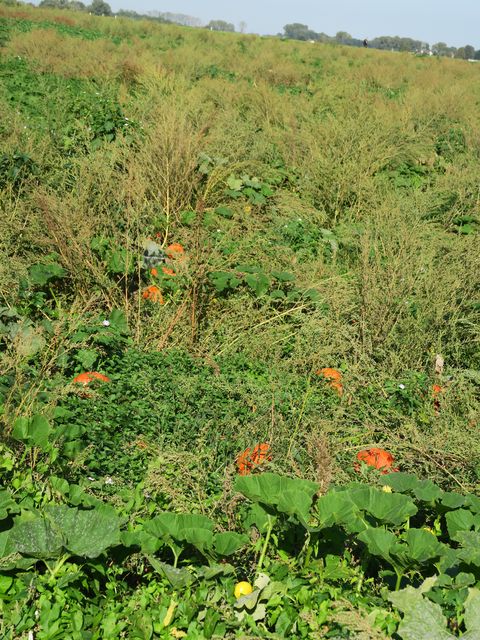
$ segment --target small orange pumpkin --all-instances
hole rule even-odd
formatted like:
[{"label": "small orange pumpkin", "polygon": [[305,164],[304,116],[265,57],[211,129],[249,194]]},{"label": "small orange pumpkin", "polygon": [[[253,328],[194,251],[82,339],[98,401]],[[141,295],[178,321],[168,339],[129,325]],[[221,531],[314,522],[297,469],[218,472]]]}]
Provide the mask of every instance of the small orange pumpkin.
[{"label": "small orange pumpkin", "polygon": [[176,259],[184,257],[185,251],[182,245],[178,243],[172,243],[172,244],[168,246],[165,252],[168,258],[172,259]]},{"label": "small orange pumpkin", "polygon": [[111,382],[110,378],[104,375],[97,372],[86,372],[78,375],[73,379],[73,383],[78,384],[83,384],[81,385],[86,386],[94,380],[98,380],[104,382]]},{"label": "small orange pumpkin", "polygon": [[[379,448],[374,447],[369,449],[360,451],[357,455],[357,460],[366,464],[376,469],[380,470],[382,474],[399,471],[397,468],[393,468],[394,458],[390,452]],[[356,471],[360,471],[360,467],[358,464],[354,466]]]},{"label": "small orange pumpkin", "polygon": [[147,300],[151,300],[152,302],[157,303],[163,304],[164,303],[162,294],[160,288],[154,285],[152,285],[143,290],[142,297]]},{"label": "small orange pumpkin", "polygon": [[435,412],[437,413],[440,411],[440,407],[441,403],[440,400],[440,396],[445,390],[443,387],[435,383],[432,387],[432,392]]},{"label": "small orange pumpkin", "polygon": [[155,267],[150,270],[150,274],[155,277],[159,276],[158,275],[158,271]]},{"label": "small orange pumpkin", "polygon": [[336,391],[339,396],[343,396],[343,386],[341,382],[342,378],[342,373],[336,369],[330,368],[323,368],[316,371],[316,374],[323,377],[327,382],[330,387]]},{"label": "small orange pumpkin", "polygon": [[173,269],[163,266],[162,268],[162,272],[166,275],[171,276],[176,276],[176,274]]},{"label": "small orange pumpkin", "polygon": [[269,455],[270,449],[270,445],[267,443],[259,443],[252,449],[248,448],[237,457],[237,466],[239,475],[248,475],[257,466],[272,459],[271,455]]},{"label": "small orange pumpkin", "polygon": [[316,372],[317,375],[321,375],[322,376],[327,380],[335,381],[336,382],[340,382],[342,378],[342,376],[341,372],[333,368],[322,368]]}]

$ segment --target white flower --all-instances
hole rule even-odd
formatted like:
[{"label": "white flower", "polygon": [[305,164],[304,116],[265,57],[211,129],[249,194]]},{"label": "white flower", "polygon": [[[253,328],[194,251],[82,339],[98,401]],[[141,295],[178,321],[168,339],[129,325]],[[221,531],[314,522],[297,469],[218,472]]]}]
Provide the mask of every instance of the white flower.
[{"label": "white flower", "polygon": [[107,320],[103,320],[102,325],[106,327],[110,326],[110,322]]},{"label": "white flower", "polygon": [[91,477],[86,478],[91,481],[95,481],[95,478]]},{"label": "white flower", "polygon": [[104,482],[105,482],[106,485],[113,485],[114,483],[113,479],[110,477],[106,477]]},{"label": "white flower", "polygon": [[407,387],[403,384],[400,384],[399,387],[402,391],[403,390]]}]

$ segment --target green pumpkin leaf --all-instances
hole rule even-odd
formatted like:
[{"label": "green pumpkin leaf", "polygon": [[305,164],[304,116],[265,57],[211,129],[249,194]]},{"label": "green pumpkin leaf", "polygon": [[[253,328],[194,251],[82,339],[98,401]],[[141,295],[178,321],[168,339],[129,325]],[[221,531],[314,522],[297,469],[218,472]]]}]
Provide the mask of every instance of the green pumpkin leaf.
[{"label": "green pumpkin leaf", "polygon": [[274,507],[279,512],[297,516],[303,523],[309,519],[309,511],[315,494],[318,490],[318,484],[306,480],[289,478],[270,473],[264,473],[260,475],[244,476],[238,476],[235,483],[235,490],[241,493],[254,502],[258,502],[270,507]]},{"label": "green pumpkin leaf", "polygon": [[147,558],[154,570],[169,581],[174,589],[182,589],[193,583],[195,579],[189,571],[185,568],[175,568],[172,566],[162,562],[153,556],[149,555]]},{"label": "green pumpkin leaf", "polygon": [[361,510],[370,514],[379,521],[390,524],[399,525],[405,522],[408,518],[417,513],[418,509],[408,496],[394,493],[387,493],[374,487],[359,485],[349,489],[349,494],[354,504]]},{"label": "green pumpkin leaf", "polygon": [[4,519],[10,514],[19,512],[19,508],[16,503],[12,498],[10,492],[7,490],[0,490],[0,520]]},{"label": "green pumpkin leaf", "polygon": [[215,534],[214,546],[216,553],[223,556],[227,556],[231,555],[247,544],[249,540],[248,536],[232,532],[226,532],[222,533]]},{"label": "green pumpkin leaf", "polygon": [[405,535],[405,540],[408,546],[408,558],[420,564],[421,564],[438,557],[442,555],[445,548],[445,546],[438,542],[435,536],[431,533],[422,529],[410,528]]},{"label": "green pumpkin leaf", "polygon": [[396,536],[392,533],[384,529],[369,528],[358,535],[358,539],[366,544],[369,551],[372,555],[379,556],[393,564],[392,555],[398,543]]},{"label": "green pumpkin leaf", "polygon": [[424,597],[420,591],[410,586],[403,590],[389,595],[390,601],[399,609],[405,613],[404,617],[397,631],[398,635],[404,640],[452,640],[456,638],[447,631],[447,621],[442,612],[441,607],[437,604]]},{"label": "green pumpkin leaf", "polygon": [[329,491],[326,495],[322,496],[317,500],[316,507],[316,514],[320,528],[327,528],[336,525],[343,525],[349,531],[359,531],[364,529],[367,525],[357,517],[360,511],[358,507],[352,500],[348,491]]},{"label": "green pumpkin leaf", "polygon": [[45,264],[38,263],[31,266],[29,270],[29,278],[32,284],[40,286],[44,286],[51,280],[57,278],[63,278],[66,274],[65,270],[57,263]]},{"label": "green pumpkin leaf", "polygon": [[480,637],[480,590],[476,588],[469,589],[469,594],[465,603],[464,621],[468,632],[462,636],[463,639],[472,640],[478,640]]},{"label": "green pumpkin leaf", "polygon": [[144,526],[145,531],[161,539],[165,540],[172,539],[181,542],[186,542],[193,545],[202,552],[212,548],[213,544],[213,529],[214,523],[206,516],[194,514],[178,514],[165,512],[158,515],[151,520],[146,522]]},{"label": "green pumpkin leaf", "polygon": [[445,516],[448,532],[451,538],[455,538],[458,531],[469,531],[473,528],[480,529],[480,515],[474,515],[469,510],[463,509],[459,509],[457,510],[448,512]]}]

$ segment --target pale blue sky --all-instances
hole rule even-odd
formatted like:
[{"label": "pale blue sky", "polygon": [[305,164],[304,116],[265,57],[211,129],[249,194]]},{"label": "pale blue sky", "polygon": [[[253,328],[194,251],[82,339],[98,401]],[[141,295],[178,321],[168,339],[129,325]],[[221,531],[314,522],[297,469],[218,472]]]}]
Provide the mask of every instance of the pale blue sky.
[{"label": "pale blue sky", "polygon": [[274,34],[282,31],[283,25],[293,22],[308,24],[311,29],[333,35],[340,30],[348,31],[352,36],[372,38],[379,35],[398,35],[427,41],[431,44],[440,41],[456,46],[470,44],[480,49],[480,0],[235,0],[110,0],[109,4],[115,12],[120,9],[133,9],[140,13],[151,10],[168,11],[188,14],[206,21],[213,19],[222,19],[232,22],[237,26],[242,19],[247,23],[247,31]]}]

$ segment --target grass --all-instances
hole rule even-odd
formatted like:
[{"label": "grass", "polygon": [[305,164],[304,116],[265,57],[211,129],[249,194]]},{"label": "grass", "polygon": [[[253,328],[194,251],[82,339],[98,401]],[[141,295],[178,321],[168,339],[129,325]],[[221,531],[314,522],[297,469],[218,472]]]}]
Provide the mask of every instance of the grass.
[{"label": "grass", "polygon": [[[0,177],[0,302],[2,450],[19,474],[27,454],[11,436],[17,418],[45,414],[65,440],[54,474],[119,507],[139,490],[163,508],[195,511],[217,518],[232,512],[235,457],[258,441],[272,444],[272,471],[319,482],[322,492],[357,478],[353,465],[357,451],[376,445],[391,450],[401,469],[432,480],[445,490],[479,492],[480,452],[478,443],[480,291],[478,157],[477,68],[462,61],[223,33],[142,22],[0,5]],[[164,248],[177,241],[185,247],[186,259],[170,263],[178,275],[155,278],[142,268],[142,250],[150,237]],[[86,395],[69,383],[83,370],[100,370],[113,380]],[[327,366],[342,370],[344,393],[340,398],[315,372]],[[53,472],[38,452],[28,459],[35,482],[44,481]],[[144,300],[142,290],[157,282],[166,304]],[[431,395],[435,382],[444,387],[438,411]],[[439,353],[445,366],[434,371]],[[346,609],[341,619],[359,615]]]}]

